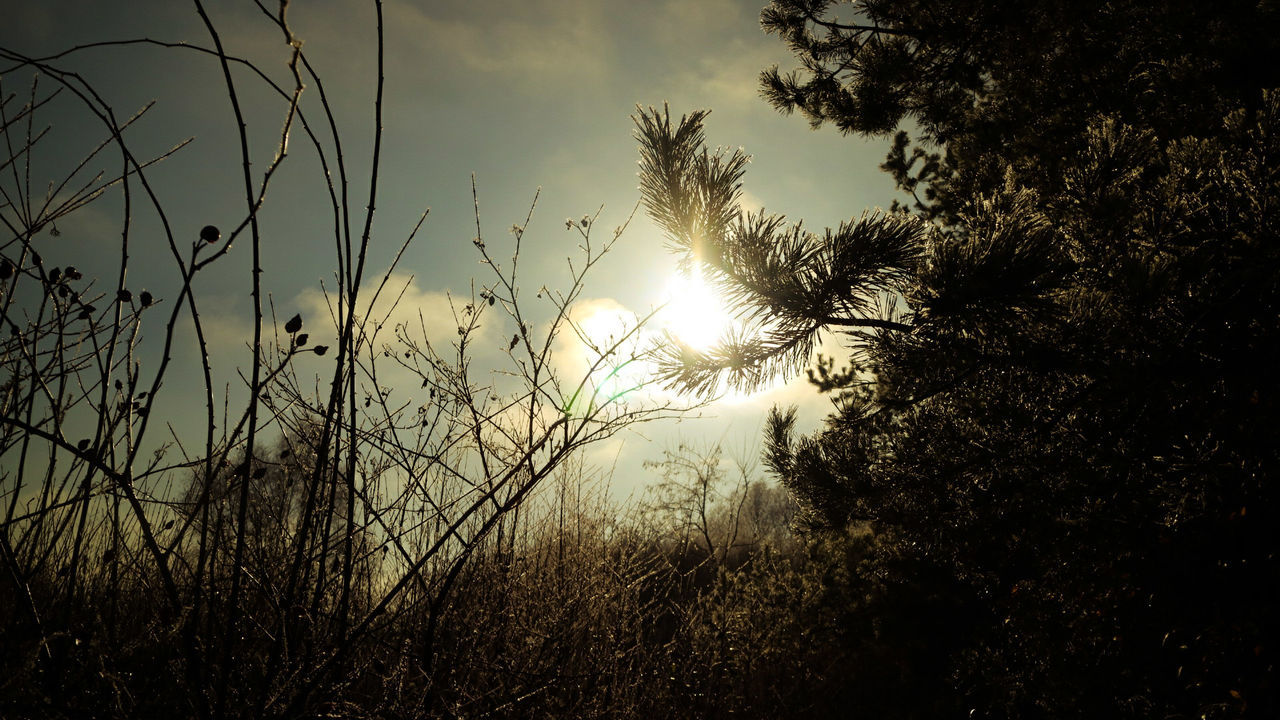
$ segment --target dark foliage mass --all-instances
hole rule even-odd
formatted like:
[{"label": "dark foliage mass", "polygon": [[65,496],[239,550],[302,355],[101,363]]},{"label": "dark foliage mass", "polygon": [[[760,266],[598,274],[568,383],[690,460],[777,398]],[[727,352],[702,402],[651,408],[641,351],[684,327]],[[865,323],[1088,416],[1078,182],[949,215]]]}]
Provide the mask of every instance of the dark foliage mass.
[{"label": "dark foliage mass", "polygon": [[668,356],[667,379],[696,392],[752,384],[805,363],[817,332],[844,332],[852,350],[848,369],[824,359],[809,375],[840,407],[816,435],[796,436],[792,411],[775,410],[766,439],[769,465],[795,493],[818,534],[865,536],[866,551],[843,567],[863,590],[847,611],[868,629],[849,637],[835,691],[868,717],[1271,717],[1275,716],[1276,502],[1280,268],[1275,202],[1280,195],[1280,11],[1269,2],[1054,2],[777,0],[761,15],[764,28],[784,38],[801,63],[796,72],[765,71],[764,94],[778,108],[845,132],[893,137],[885,166],[913,202],[815,235],[772,215],[735,212],[744,157],[704,150],[701,112],[673,122],[664,110],[637,117],[646,205],[675,248],[704,264],[756,330],[708,354],[677,347]]},{"label": "dark foliage mass", "polygon": [[[761,480],[751,459],[680,445],[647,464],[656,478],[644,501],[619,509],[579,451],[632,425],[681,408],[633,401],[592,379],[641,358],[631,333],[596,348],[585,376],[565,376],[551,357],[558,338],[581,334],[573,310],[587,274],[621,231],[602,244],[594,215],[565,223],[583,253],[564,291],[519,298],[518,253],[531,216],[512,228],[509,260],[480,234],[478,194],[474,246],[489,274],[451,308],[448,337],[430,337],[427,319],[391,323],[393,274],[365,275],[376,199],[383,85],[379,76],[373,115],[369,177],[356,178],[319,71],[277,6],[259,5],[279,44],[275,75],[223,51],[217,26],[195,2],[209,40],[156,52],[192,52],[220,68],[246,205],[218,228],[197,217],[175,230],[149,169],[182,154],[140,155],[115,110],[70,68],[81,48],[44,61],[0,48],[4,92],[0,94],[0,310],[0,717],[254,717],[1265,718],[1276,717],[1276,552],[1280,329],[1280,11],[1269,1],[776,0],[761,20],[795,52],[799,69],[763,72],[763,95],[779,110],[889,143],[885,168],[908,202],[816,233],[774,214],[738,210],[746,155],[706,150],[703,111],[674,120],[665,109],[638,113],[643,204],[687,264],[697,263],[736,306],[747,328],[717,349],[668,345],[661,379],[696,394],[751,388],[801,370],[838,408],[813,435],[797,434],[795,411],[775,409],[764,438],[764,462],[786,488]],[[290,153],[308,153],[324,168],[319,205],[334,216],[332,319],[271,307],[259,261],[268,184]],[[253,331],[233,389],[219,389],[197,281],[241,257]],[[58,222],[92,203],[119,211],[119,257],[98,269],[65,253]],[[40,118],[69,104],[97,124],[81,164],[51,171],[31,148],[46,138]],[[248,81],[277,99],[263,109],[279,143],[255,166],[241,112]],[[133,216],[162,220],[171,270],[128,268],[142,242]],[[196,386],[195,439],[164,434],[178,380]],[[481,322],[505,327],[493,349],[505,363],[489,375],[474,363]],[[810,357],[823,332],[846,339],[849,358]],[[107,152],[120,160],[118,174],[92,176],[86,168]],[[369,198],[348,197],[350,180],[370,180]]]}]

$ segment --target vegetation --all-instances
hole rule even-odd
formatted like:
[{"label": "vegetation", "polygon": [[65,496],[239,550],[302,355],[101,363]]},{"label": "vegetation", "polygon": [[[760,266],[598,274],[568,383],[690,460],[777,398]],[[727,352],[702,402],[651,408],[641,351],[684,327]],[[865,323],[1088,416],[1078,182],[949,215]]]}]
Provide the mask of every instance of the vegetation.
[{"label": "vegetation", "polygon": [[837,683],[868,716],[1060,717],[1268,717],[1276,713],[1274,665],[1276,554],[1276,385],[1278,248],[1274,215],[1280,130],[1275,9],[1269,3],[1028,3],[778,0],[763,11],[764,27],[787,40],[803,69],[763,73],[764,93],[775,106],[847,132],[894,136],[885,167],[913,200],[911,207],[867,215],[817,235],[774,215],[737,210],[745,155],[705,150],[702,111],[673,121],[664,109],[637,116],[645,206],[675,245],[719,283],[754,331],[707,352],[672,344],[664,376],[692,392],[747,386],[804,365],[819,331],[844,332],[852,352],[847,368],[825,359],[809,375],[840,407],[815,436],[795,437],[793,412],[775,410],[767,436],[767,462],[802,502],[809,524],[827,535],[865,537],[865,551],[844,567],[864,590],[851,613],[878,629],[850,638],[850,677],[867,677],[888,661],[895,670],[875,684]]},{"label": "vegetation", "polygon": [[[490,273],[444,308],[397,309],[412,280],[396,268],[427,214],[402,239],[388,267],[375,275],[375,222],[382,141],[381,5],[377,10],[379,71],[370,141],[355,144],[338,125],[322,77],[285,21],[285,2],[264,17],[278,33],[288,81],[282,84],[249,60],[226,54],[218,28],[196,2],[209,42],[171,47],[148,39],[80,47],[46,60],[1,49],[3,87],[29,82],[26,98],[11,91],[0,100],[0,196],[3,338],[0,343],[0,551],[0,713],[7,717],[230,717],[446,713],[512,696],[457,660],[473,635],[455,600],[461,592],[503,603],[488,616],[519,620],[479,577],[521,556],[545,558],[528,501],[579,450],[633,424],[676,413],[681,408],[629,397],[613,371],[638,359],[638,323],[606,341],[585,335],[576,308],[587,276],[623,233],[621,226],[603,239],[592,214],[565,227],[579,246],[566,288],[522,295],[521,246],[534,206],[506,243],[481,234],[477,191],[474,251]],[[78,53],[136,45],[162,53],[195,53],[220,70],[243,198],[237,221],[223,227],[181,219],[167,204],[178,191],[155,181],[157,163],[182,163],[182,146],[154,157],[143,155],[127,121],[83,78],[62,66]],[[300,154],[320,173],[312,211],[331,214],[334,287],[323,294],[330,315],[277,317],[263,272],[272,179]],[[231,349],[214,346],[214,328],[230,314],[199,291],[202,280],[238,261],[246,271],[238,285],[250,299],[242,363],[226,366]],[[119,224],[115,252],[102,257],[109,233],[80,257],[59,229],[90,207]],[[42,114],[91,122],[100,137],[66,167],[44,149],[53,141],[74,149],[83,135],[42,130]],[[276,99],[271,125],[280,129],[263,157],[244,100],[265,90]],[[475,361],[485,325],[511,331],[495,368]],[[587,357],[581,375],[568,375],[556,350],[567,337],[580,339]],[[361,178],[349,147],[370,147]],[[618,579],[636,578],[623,549]],[[89,169],[108,160],[120,163],[114,176]],[[564,633],[574,632],[591,618],[570,618]]]},{"label": "vegetation", "polygon": [[[588,276],[623,231],[601,234],[596,215],[565,223],[581,250],[565,289],[528,295],[519,255],[535,209],[503,241],[481,234],[478,190],[473,248],[488,273],[451,302],[447,331],[396,304],[409,285],[396,268],[418,227],[406,233],[388,270],[373,272],[383,89],[378,73],[372,138],[357,144],[338,125],[320,73],[278,8],[260,6],[280,38],[284,80],[224,51],[221,34],[196,0],[209,42],[154,50],[198,54],[221,70],[244,200],[234,223],[179,222],[153,178],[157,165],[183,162],[182,148],[145,156],[114,109],[63,63],[86,47],[43,60],[0,49],[0,82],[31,90],[0,93],[0,308],[0,715],[7,717],[1218,717],[1275,717],[1276,497],[1280,271],[1274,208],[1280,193],[1280,15],[1270,2],[776,0],[761,18],[796,54],[799,70],[763,72],[763,95],[781,111],[889,142],[885,168],[908,202],[816,233],[777,215],[738,208],[746,155],[706,149],[703,110],[673,120],[666,109],[638,112],[642,202],[687,264],[699,263],[748,326],[724,345],[703,351],[670,338],[657,379],[704,398],[806,371],[837,408],[817,433],[798,435],[794,411],[775,409],[763,441],[767,480],[752,455],[687,442],[653,457],[651,492],[626,507],[611,502],[607,474],[587,465],[580,450],[631,425],[680,412],[617,385],[641,354],[634,327],[601,345],[574,313]],[[277,317],[261,273],[272,178],[301,154],[319,167],[319,205],[333,215],[331,317]],[[214,305],[198,282],[239,260],[250,305],[246,361],[227,369],[211,349]],[[75,106],[101,133],[80,163],[47,167],[39,114]],[[110,258],[65,256],[58,224],[90,207],[116,214],[118,244]],[[274,145],[260,158],[243,99],[265,89],[277,100]],[[197,436],[171,428],[174,393],[197,387]],[[168,279],[133,264],[147,237],[160,237],[172,264]],[[590,353],[586,372],[566,374],[555,353],[571,337]],[[810,357],[821,332],[845,338],[849,358]],[[504,327],[497,366],[479,359],[486,326]],[[110,156],[120,170],[96,177],[85,169]]]},{"label": "vegetation", "polygon": [[[587,279],[624,230],[601,231],[598,214],[565,223],[578,248],[565,289],[527,292],[520,253],[535,207],[504,240],[481,234],[478,191],[473,184],[476,234],[469,246],[488,272],[444,309],[400,307],[413,282],[398,266],[427,216],[391,245],[375,228],[382,131],[359,143],[339,126],[322,75],[279,11],[264,14],[280,36],[285,80],[223,50],[221,33],[196,2],[210,40],[176,47],[148,40],[99,44],[40,59],[0,48],[0,217],[6,232],[0,243],[0,514],[0,716],[20,718],[249,717],[653,717],[688,711],[781,713],[805,705],[816,674],[803,659],[827,652],[800,633],[818,570],[789,531],[794,505],[781,487],[761,481],[750,456],[730,464],[718,447],[677,447],[653,462],[658,490],[632,507],[613,505],[602,473],[584,465],[580,450],[625,428],[686,409],[633,391],[626,368],[647,351],[636,339],[644,317],[607,340],[590,336],[577,309]],[[71,67],[79,54],[127,47],[197,55],[220,69],[243,204],[230,224],[174,209],[186,188],[163,186],[156,170],[185,161],[185,143],[151,156],[133,130],[151,106],[126,120]],[[294,211],[267,201],[287,166],[306,162],[319,171],[319,196],[306,199],[332,215],[332,234],[295,252],[331,252],[335,283],[322,297],[329,314],[277,308],[265,262],[273,214]],[[236,276],[249,303],[241,358],[225,345],[229,312],[208,279]],[[98,135],[46,124],[46,117],[89,122]],[[585,347],[586,368],[559,355],[566,344]],[[388,267],[375,274],[378,250],[397,250]],[[109,230],[76,219],[93,213],[116,224]],[[259,151],[264,113],[275,141]],[[277,105],[249,107],[265,87]],[[371,113],[382,113],[381,85]]]}]

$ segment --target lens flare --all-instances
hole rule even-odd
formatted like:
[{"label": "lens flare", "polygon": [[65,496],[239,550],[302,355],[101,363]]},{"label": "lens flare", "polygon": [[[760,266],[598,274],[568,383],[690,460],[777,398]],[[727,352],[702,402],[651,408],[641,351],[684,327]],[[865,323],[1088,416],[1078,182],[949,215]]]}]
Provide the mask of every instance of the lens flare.
[{"label": "lens flare", "polygon": [[578,333],[573,343],[582,372],[586,374],[587,383],[568,399],[562,411],[571,415],[587,414],[607,405],[626,399],[647,386],[655,371],[650,362],[644,359],[644,348],[649,339],[648,333],[636,329],[638,319],[635,314],[613,301],[597,301],[586,304],[574,320]]}]

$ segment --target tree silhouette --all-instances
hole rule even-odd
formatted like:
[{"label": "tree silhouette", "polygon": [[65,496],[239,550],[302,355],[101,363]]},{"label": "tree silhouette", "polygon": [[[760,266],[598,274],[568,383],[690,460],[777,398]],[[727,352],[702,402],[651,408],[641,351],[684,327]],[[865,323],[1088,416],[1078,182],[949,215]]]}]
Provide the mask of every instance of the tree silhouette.
[{"label": "tree silhouette", "polygon": [[[765,93],[774,104],[850,132],[887,135],[908,119],[923,132],[924,149],[897,134],[886,166],[905,191],[929,190],[914,212],[871,213],[820,233],[736,207],[746,156],[705,149],[702,111],[673,122],[664,108],[636,116],[645,207],[687,262],[699,262],[750,325],[743,335],[703,353],[671,343],[664,378],[682,389],[710,394],[726,384],[747,389],[804,367],[819,331],[839,332],[851,351],[846,370],[826,360],[810,372],[817,386],[835,395],[837,410],[814,436],[796,437],[794,411],[775,409],[766,438],[768,463],[804,504],[810,525],[874,538],[856,567],[868,591],[859,612],[901,630],[880,639],[903,650],[900,680],[861,688],[858,702],[890,716],[1062,716],[1267,716],[1276,710],[1269,636],[1274,632],[1275,596],[1264,591],[1280,573],[1268,528],[1275,520],[1275,416],[1279,261],[1273,217],[1280,96],[1268,89],[1276,63],[1274,36],[1254,43],[1259,27],[1275,28],[1276,11],[1251,3],[1214,5],[1107,3],[1089,12],[1056,4],[858,2],[843,16],[830,2],[774,2],[761,16],[766,28],[784,35],[805,68],[795,75],[765,72]],[[913,702],[893,704],[923,677],[946,678]],[[873,658],[893,648],[873,642],[854,652]]]}]

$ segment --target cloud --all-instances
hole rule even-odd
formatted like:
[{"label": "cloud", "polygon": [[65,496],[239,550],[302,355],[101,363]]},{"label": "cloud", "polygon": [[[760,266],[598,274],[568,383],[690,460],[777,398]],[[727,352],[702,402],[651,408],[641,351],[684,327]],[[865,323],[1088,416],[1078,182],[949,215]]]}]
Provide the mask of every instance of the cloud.
[{"label": "cloud", "polygon": [[712,107],[724,108],[730,106],[753,108],[761,103],[758,78],[760,71],[774,61],[775,54],[772,48],[761,46],[757,43],[748,43],[738,39],[723,47],[725,51],[718,55],[701,57],[696,64],[681,75],[677,80],[678,84],[687,88],[689,92],[705,98],[704,103]]},{"label": "cloud", "polygon": [[764,203],[762,199],[749,191],[744,189],[741,193],[739,201],[739,207],[746,212],[757,212],[764,209]]},{"label": "cloud", "polygon": [[[385,396],[390,407],[417,407],[429,401],[429,392],[423,385],[423,379],[436,376],[424,354],[427,343],[445,366],[456,368],[459,362],[459,325],[469,324],[466,308],[472,298],[423,288],[414,276],[393,271],[378,298],[373,298],[376,282],[364,290],[360,304],[364,325],[364,342],[357,381],[360,393],[367,397]],[[466,348],[468,372],[478,388],[489,382],[493,371],[500,367],[503,358],[499,347],[504,329],[503,317],[483,303],[474,329],[469,334]],[[337,330],[331,304],[333,299],[314,289],[307,289],[297,295],[292,304],[304,318],[304,329],[312,333],[311,345],[336,342]]]},{"label": "cloud", "polygon": [[693,2],[686,0],[666,0],[659,4],[652,16],[655,26],[662,29],[661,37],[669,46],[687,46],[706,43],[708,36],[732,34],[745,18],[747,8],[755,9],[755,5],[745,5],[734,0],[700,0]]},{"label": "cloud", "polygon": [[[370,340],[379,345],[393,342],[397,328],[403,329],[412,339],[429,341],[441,354],[446,354],[450,345],[457,342],[459,326],[466,322],[466,308],[473,299],[421,287],[414,275],[392,271],[376,299],[371,296],[378,286],[374,284],[363,291],[360,314],[369,321],[365,331]],[[332,338],[337,334],[334,299],[317,289],[307,288],[298,295],[293,303],[306,320],[322,323]],[[496,349],[504,322],[496,312],[485,313],[470,337],[472,347],[479,353],[492,346]]]},{"label": "cloud", "polygon": [[598,3],[585,1],[533,0],[529,2],[499,5],[462,3],[397,4],[392,11],[391,31],[394,43],[400,47],[420,47],[451,71],[487,76],[499,83],[539,89],[568,82],[599,81],[610,75],[612,52],[609,37],[602,31],[607,15]]},{"label": "cloud", "polygon": [[[560,330],[553,343],[553,366],[560,376],[568,404],[582,406],[629,399],[648,399],[658,390],[650,384],[654,366],[638,357],[653,339],[656,331],[644,328],[634,332],[640,316],[611,297],[580,300],[570,309],[569,320]],[[617,352],[609,353],[616,346]],[[582,391],[575,391],[581,385]]]},{"label": "cloud", "polygon": [[[251,349],[253,337],[252,315],[247,312],[218,312],[212,308],[232,306],[225,299],[201,297],[200,309],[201,329],[215,366],[222,365],[216,360],[237,358],[249,363],[252,357]],[[269,328],[264,328],[264,340],[270,340]],[[270,322],[269,318],[264,318],[264,324]]]},{"label": "cloud", "polygon": [[708,0],[697,2],[682,0],[668,0],[653,13],[650,31],[656,41],[668,48],[665,59],[670,70],[654,80],[657,93],[671,100],[674,105],[751,110],[760,105],[757,77],[762,69],[779,61],[779,43],[761,34],[756,16],[759,5],[728,0]]}]

